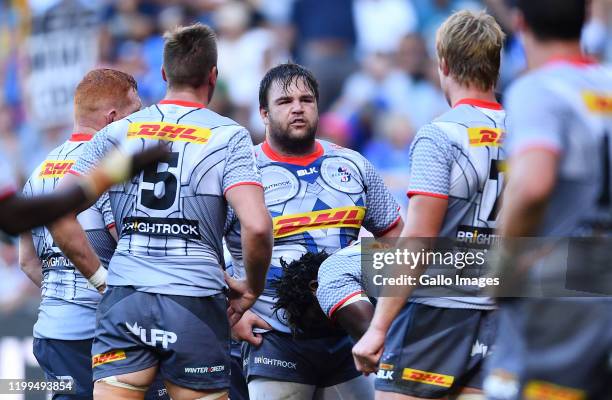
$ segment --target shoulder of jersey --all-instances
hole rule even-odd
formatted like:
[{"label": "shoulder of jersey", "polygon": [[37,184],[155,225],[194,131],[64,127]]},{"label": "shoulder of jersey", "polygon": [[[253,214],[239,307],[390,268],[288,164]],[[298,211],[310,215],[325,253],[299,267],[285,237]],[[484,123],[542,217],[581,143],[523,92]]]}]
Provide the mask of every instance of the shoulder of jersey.
[{"label": "shoulder of jersey", "polygon": [[358,152],[354,150],[347,148],[325,140],[317,140],[323,148],[325,156],[329,156],[344,157],[361,164],[365,161],[365,157]]},{"label": "shoulder of jersey", "polygon": [[[225,117],[207,108],[200,108],[185,112],[180,118],[179,124],[186,124],[184,125],[195,124],[212,129],[228,126],[234,130],[245,129],[231,118]],[[161,115],[157,105],[152,105],[130,115],[126,119],[136,122],[153,121],[160,121]],[[174,122],[171,118],[167,122]]]},{"label": "shoulder of jersey", "polygon": [[[437,117],[428,125],[432,125],[440,129],[442,124],[450,123],[455,124],[463,124],[468,123],[472,121],[478,121],[483,119],[482,112],[476,107],[467,104],[463,104],[456,107],[450,109],[444,113]],[[498,110],[502,112],[504,110]]]}]

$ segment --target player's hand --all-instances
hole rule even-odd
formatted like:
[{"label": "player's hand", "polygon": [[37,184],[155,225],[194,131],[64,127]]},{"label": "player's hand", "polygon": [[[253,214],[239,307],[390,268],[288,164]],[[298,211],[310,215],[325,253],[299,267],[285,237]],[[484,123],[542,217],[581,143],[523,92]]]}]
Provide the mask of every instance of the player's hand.
[{"label": "player's hand", "polygon": [[100,294],[104,294],[106,290],[107,287],[106,284],[102,284],[104,285],[99,286],[97,289]]},{"label": "player's hand", "polygon": [[245,341],[255,346],[259,346],[263,342],[262,334],[253,332],[255,328],[270,330],[273,328],[264,320],[248,309],[236,324],[232,328],[232,337],[236,340],[241,341]]},{"label": "player's hand", "polygon": [[377,371],[379,361],[382,355],[386,334],[387,333],[371,326],[362,337],[355,345],[352,350],[354,360],[357,370],[367,375],[368,375]]},{"label": "player's hand", "polygon": [[246,280],[240,280],[232,278],[225,271],[225,280],[229,287],[228,300],[229,298],[228,316],[229,322],[232,327],[240,320],[242,316],[255,302],[258,296],[249,286]]}]

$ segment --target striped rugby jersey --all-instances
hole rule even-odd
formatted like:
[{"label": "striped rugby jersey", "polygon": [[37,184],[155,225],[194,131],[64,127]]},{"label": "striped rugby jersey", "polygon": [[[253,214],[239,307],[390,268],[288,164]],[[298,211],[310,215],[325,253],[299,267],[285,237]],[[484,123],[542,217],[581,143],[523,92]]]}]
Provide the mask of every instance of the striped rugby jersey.
[{"label": "striped rugby jersey", "polygon": [[[94,334],[96,308],[101,296],[98,292],[64,255],[56,245],[47,227],[38,227],[31,230],[37,254],[42,264],[43,279],[42,286],[42,298],[37,322],[34,326],[34,337],[67,340],[78,340],[92,338]],[[34,171],[26,183],[23,191],[24,195],[29,197],[48,194],[54,190],[62,176],[68,172],[82,153],[87,142],[91,139],[91,135],[76,133],[67,141],[50,152],[45,159]],[[108,193],[104,193],[94,205],[80,213],[77,218],[103,265],[107,266],[117,244],[108,230],[114,226],[114,220],[110,208]]]},{"label": "striped rugby jersey", "polygon": [[165,100],[109,125],[95,136],[73,167],[75,173],[85,173],[113,147],[132,154],[163,141],[168,143],[170,152],[167,160],[151,167],[132,179],[109,190],[110,202],[120,236],[116,251],[109,265],[108,285],[132,286],[141,291],[164,294],[190,296],[208,296],[220,293],[226,288],[223,273],[223,237],[227,206],[224,194],[233,186],[245,184],[261,185],[259,172],[256,168],[251,138],[247,130],[232,120],[205,108],[203,104],[180,101]]},{"label": "striped rugby jersey", "polygon": [[[372,165],[359,153],[322,140],[317,140],[315,153],[301,157],[285,157],[275,153],[266,142],[256,147],[255,153],[258,166],[262,174],[266,203],[273,219],[275,239],[271,266],[268,272],[266,289],[251,309],[279,331],[290,332],[282,312],[273,313],[272,308],[275,302],[275,292],[269,285],[270,281],[281,275],[280,259],[289,262],[299,258],[307,252],[323,252],[332,253],[356,240],[362,226],[377,236],[381,236],[397,224],[400,218],[397,204]],[[233,217],[227,237],[227,245],[232,255],[235,275],[244,276],[244,269],[240,250],[240,229],[238,221]]]},{"label": "striped rugby jersey", "polygon": [[[424,195],[448,199],[448,207],[439,236],[479,242],[483,243],[493,238],[498,212],[498,200],[503,187],[503,174],[499,164],[506,158],[502,143],[506,128],[505,123],[506,115],[500,104],[472,99],[465,99],[458,102],[455,107],[419,130],[413,142],[410,153],[411,167],[408,196]],[[485,297],[413,297],[410,301],[446,308],[467,308],[490,309],[494,308],[493,300]]]}]

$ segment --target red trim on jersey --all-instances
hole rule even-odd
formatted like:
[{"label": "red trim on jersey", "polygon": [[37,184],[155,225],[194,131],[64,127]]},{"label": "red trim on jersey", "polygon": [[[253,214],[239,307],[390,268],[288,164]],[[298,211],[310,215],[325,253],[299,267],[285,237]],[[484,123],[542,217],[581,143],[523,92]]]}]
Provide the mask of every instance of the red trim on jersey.
[{"label": "red trim on jersey", "polygon": [[83,175],[79,173],[71,169],[71,170],[68,171],[68,173],[76,176],[81,176]]},{"label": "red trim on jersey", "polygon": [[85,142],[90,140],[93,136],[93,134],[74,132],[69,139],[69,141],[76,142]]},{"label": "red trim on jersey", "polygon": [[556,56],[549,59],[545,64],[551,64],[558,63],[562,62],[571,64],[577,67],[585,67],[591,65],[597,64],[598,62],[596,59],[583,54],[579,54],[572,56]]},{"label": "red trim on jersey", "polygon": [[267,141],[264,141],[261,147],[262,151],[272,160],[301,166],[306,166],[310,164],[316,160],[324,154],[324,150],[321,144],[317,141],[315,141],[315,151],[309,154],[302,156],[284,156],[274,151],[269,145]]},{"label": "red trim on jersey", "polygon": [[329,314],[329,318],[331,318],[334,312],[352,298],[358,295],[360,295],[364,293],[364,292],[365,291],[362,290],[355,292],[345,297],[330,309]]},{"label": "red trim on jersey", "polygon": [[10,187],[5,189],[1,192],[0,193],[0,201],[4,200],[10,197],[16,193],[16,190],[12,187]]},{"label": "red trim on jersey", "polygon": [[407,194],[409,198],[410,198],[415,195],[421,195],[438,198],[442,199],[446,199],[450,198],[446,195],[434,193],[419,191],[408,191]]},{"label": "red trim on jersey", "polygon": [[187,107],[201,108],[205,108],[206,107],[203,103],[178,100],[164,99],[166,100],[162,100],[157,104],[172,104]]},{"label": "red trim on jersey", "polygon": [[116,225],[114,222],[112,223],[108,225],[107,224],[107,229],[109,229],[109,230],[115,227]]},{"label": "red trim on jersey", "polygon": [[263,187],[263,186],[260,182],[250,181],[246,181],[242,182],[239,182],[231,185],[223,191],[224,195],[231,189],[238,186],[245,185],[253,185],[261,187]]},{"label": "red trim on jersey", "polygon": [[401,215],[399,215],[394,222],[393,222],[386,228],[375,236],[379,237],[383,236],[397,226],[401,219]]},{"label": "red trim on jersey", "polygon": [[479,99],[469,98],[461,99],[454,104],[453,107],[454,108],[460,105],[465,104],[474,106],[484,108],[495,110],[503,110],[503,106],[499,103]]}]

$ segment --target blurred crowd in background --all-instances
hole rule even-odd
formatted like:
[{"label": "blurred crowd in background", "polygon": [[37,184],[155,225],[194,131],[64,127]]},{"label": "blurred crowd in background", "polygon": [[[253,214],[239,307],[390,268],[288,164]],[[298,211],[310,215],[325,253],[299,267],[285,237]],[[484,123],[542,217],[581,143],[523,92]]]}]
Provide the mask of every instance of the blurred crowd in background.
[{"label": "blurred crowd in background", "polygon": [[[311,69],[320,82],[320,114],[319,137],[362,152],[377,168],[401,204],[406,205],[405,191],[409,174],[409,146],[414,135],[421,126],[446,110],[448,106],[439,88],[435,52],[435,30],[449,14],[459,9],[486,9],[497,18],[507,35],[498,90],[501,101],[504,88],[526,68],[520,38],[512,33],[511,0],[83,0],[0,0],[0,150],[12,163],[15,175],[23,182],[49,151],[71,134],[72,91],[83,75],[92,67],[112,67],[132,74],[138,82],[140,95],[146,107],[163,98],[165,86],[160,73],[164,31],[178,25],[200,21],[210,25],[217,31],[219,54],[219,82],[210,108],[248,127],[256,144],[263,140],[264,133],[258,110],[258,84],[267,69],[278,63],[293,60]],[[16,248],[10,244],[0,244],[0,312],[14,309],[37,291],[18,269]],[[612,60],[612,45],[607,39],[612,20],[612,0],[593,0],[583,39],[584,50],[606,63]]]}]

